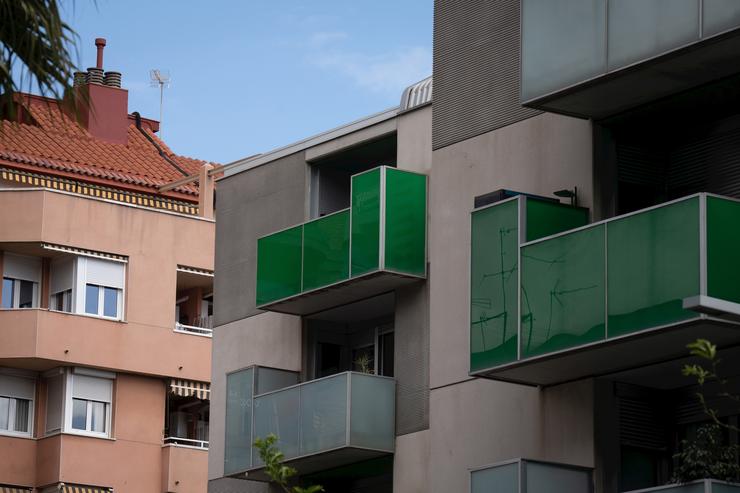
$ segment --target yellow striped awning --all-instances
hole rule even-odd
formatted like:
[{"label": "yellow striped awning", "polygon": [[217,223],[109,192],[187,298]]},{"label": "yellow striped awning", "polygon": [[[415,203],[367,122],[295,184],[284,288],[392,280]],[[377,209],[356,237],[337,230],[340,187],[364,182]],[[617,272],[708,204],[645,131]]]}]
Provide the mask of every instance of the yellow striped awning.
[{"label": "yellow striped awning", "polygon": [[121,255],[96,251],[73,247],[55,244],[43,243],[41,245],[43,249],[56,251],[78,255],[105,259],[120,262],[127,263],[128,257]]},{"label": "yellow striped awning", "polygon": [[210,383],[193,381],[180,379],[170,379],[170,391],[175,395],[183,397],[189,397],[193,396],[202,400],[208,400],[210,397]]},{"label": "yellow striped awning", "polygon": [[12,486],[6,486],[0,485],[0,493],[29,493],[31,490],[31,488],[20,487]]},{"label": "yellow striped awning", "polygon": [[113,488],[92,486],[78,485],[74,485],[61,483],[59,486],[59,491],[63,493],[108,493],[113,491]]}]

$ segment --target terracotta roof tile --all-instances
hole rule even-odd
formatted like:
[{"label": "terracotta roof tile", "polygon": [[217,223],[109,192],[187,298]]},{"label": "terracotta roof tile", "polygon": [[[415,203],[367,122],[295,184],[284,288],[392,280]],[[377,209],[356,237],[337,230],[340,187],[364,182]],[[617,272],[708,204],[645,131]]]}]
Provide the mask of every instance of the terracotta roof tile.
[{"label": "terracotta roof tile", "polygon": [[[183,175],[161,156],[153,144],[132,123],[128,129],[128,144],[109,143],[95,138],[54,106],[28,97],[25,107],[38,125],[31,124],[3,122],[0,131],[0,159],[42,168],[47,174],[51,171],[59,171],[93,177],[99,180],[110,181],[111,187],[121,183],[153,188],[180,179]],[[190,175],[196,174],[206,161],[176,155],[160,138],[144,125],[143,129],[177,165]],[[175,188],[176,192],[197,196],[198,188],[196,183]]]}]

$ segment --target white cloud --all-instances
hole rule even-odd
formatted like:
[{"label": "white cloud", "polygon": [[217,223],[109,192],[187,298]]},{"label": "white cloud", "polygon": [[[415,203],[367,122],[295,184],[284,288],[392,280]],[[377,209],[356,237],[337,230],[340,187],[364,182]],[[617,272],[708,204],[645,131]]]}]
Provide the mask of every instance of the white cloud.
[{"label": "white cloud", "polygon": [[335,70],[349,78],[358,86],[379,93],[394,93],[399,95],[402,90],[409,85],[430,75],[432,70],[432,54],[426,47],[412,47],[380,55],[371,55],[334,50],[315,53],[310,59],[311,63],[319,67],[330,70]]}]

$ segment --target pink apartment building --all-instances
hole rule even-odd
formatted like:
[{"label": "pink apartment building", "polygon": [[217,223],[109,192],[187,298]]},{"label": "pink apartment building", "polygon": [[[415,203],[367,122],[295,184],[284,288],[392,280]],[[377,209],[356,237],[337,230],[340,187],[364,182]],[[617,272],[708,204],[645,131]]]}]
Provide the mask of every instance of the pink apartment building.
[{"label": "pink apartment building", "polygon": [[214,260],[213,175],[218,165],[174,154],[157,135],[160,123],[128,112],[128,91],[121,88],[121,73],[102,70],[102,51],[105,41],[98,39],[98,65],[75,75],[75,90],[86,95],[75,110],[57,100],[17,93],[12,121],[6,107],[0,133],[0,270],[2,274],[0,323],[0,492],[202,492],[206,491]]}]

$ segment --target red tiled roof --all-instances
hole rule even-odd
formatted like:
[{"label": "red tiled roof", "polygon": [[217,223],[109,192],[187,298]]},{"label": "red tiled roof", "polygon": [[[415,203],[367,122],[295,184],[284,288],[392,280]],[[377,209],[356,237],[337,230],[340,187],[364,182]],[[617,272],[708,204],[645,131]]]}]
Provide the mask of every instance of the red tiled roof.
[{"label": "red tiled roof", "polygon": [[[155,147],[132,122],[128,127],[128,144],[110,143],[96,138],[58,109],[56,102],[45,98],[23,95],[23,109],[33,119],[24,118],[34,124],[3,121],[0,130],[0,160],[12,165],[17,164],[25,169],[34,168],[45,174],[77,175],[82,181],[86,178],[118,188],[131,188],[156,193],[158,186],[183,178],[183,174],[164,158]],[[197,174],[206,161],[176,155],[147,125],[142,125],[142,130],[147,133],[176,164],[189,175]],[[176,188],[172,194],[181,198],[198,196],[198,184],[190,184]]]}]

